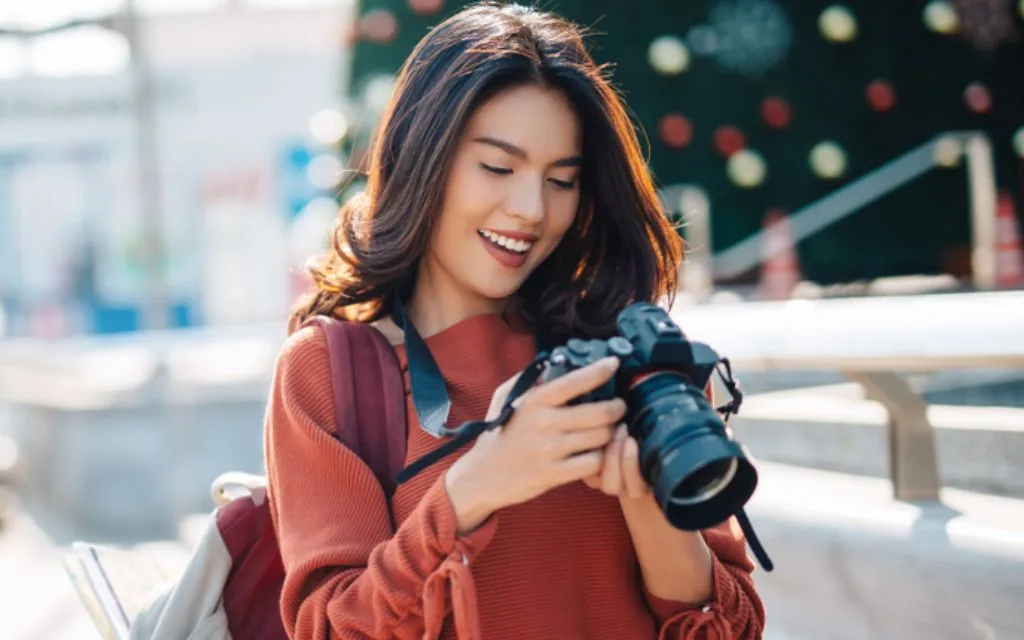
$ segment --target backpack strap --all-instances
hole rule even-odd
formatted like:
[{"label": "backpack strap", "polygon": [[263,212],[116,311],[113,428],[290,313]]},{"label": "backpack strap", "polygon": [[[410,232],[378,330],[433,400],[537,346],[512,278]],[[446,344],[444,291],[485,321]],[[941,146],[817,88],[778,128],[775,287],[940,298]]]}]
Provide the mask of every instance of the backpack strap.
[{"label": "backpack strap", "polygon": [[391,345],[379,330],[369,324],[345,321],[323,316],[317,316],[307,321],[320,325],[328,341],[335,413],[335,437],[361,457],[374,473],[389,498],[394,491],[397,475],[404,465],[407,435],[404,385],[397,357]]}]

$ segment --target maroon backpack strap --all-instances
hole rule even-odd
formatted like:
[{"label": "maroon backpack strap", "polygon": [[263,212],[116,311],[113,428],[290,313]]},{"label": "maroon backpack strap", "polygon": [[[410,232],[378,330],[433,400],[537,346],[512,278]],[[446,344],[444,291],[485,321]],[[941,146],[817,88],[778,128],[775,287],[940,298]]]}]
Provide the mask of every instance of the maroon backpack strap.
[{"label": "maroon backpack strap", "polygon": [[336,419],[334,436],[361,457],[375,474],[388,496],[394,492],[396,476],[405,462],[407,431],[404,387],[400,367],[394,350],[382,333],[370,324],[344,321],[317,315],[309,320],[323,329],[328,342]]}]

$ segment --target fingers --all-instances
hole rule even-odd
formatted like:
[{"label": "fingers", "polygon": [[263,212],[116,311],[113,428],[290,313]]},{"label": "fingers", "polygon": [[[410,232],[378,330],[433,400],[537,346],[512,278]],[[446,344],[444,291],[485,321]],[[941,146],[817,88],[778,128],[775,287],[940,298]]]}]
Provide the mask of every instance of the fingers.
[{"label": "fingers", "polygon": [[499,415],[504,404],[511,390],[521,375],[520,372],[497,387],[494,393],[485,419],[489,421],[495,419]]},{"label": "fingers", "polygon": [[626,439],[626,430],[625,425],[620,425],[616,430],[612,442],[607,446],[602,472],[600,489],[609,496],[617,496],[623,491],[623,444]]},{"label": "fingers", "polygon": [[549,382],[540,385],[532,389],[522,396],[522,403],[532,402],[551,407],[558,407],[566,404],[570,401],[595,389],[611,379],[619,365],[619,359],[612,357],[608,357],[576,370]]},{"label": "fingers", "polygon": [[626,437],[622,449],[622,476],[625,492],[630,498],[637,499],[644,497],[649,492],[649,487],[644,479],[640,468],[639,459],[638,443],[633,437]]},{"label": "fingers", "polygon": [[568,432],[558,435],[555,441],[554,449],[555,455],[563,457],[586,451],[603,448],[611,442],[614,436],[614,429],[609,426]]},{"label": "fingers", "polygon": [[564,484],[598,474],[601,469],[604,452],[600,450],[596,451],[589,451],[568,457],[559,466],[556,473],[558,484]]},{"label": "fingers", "polygon": [[545,422],[551,430],[562,431],[584,430],[614,425],[620,422],[626,413],[626,404],[621,398],[613,398],[609,400],[592,402],[561,408],[550,409],[545,412]]}]

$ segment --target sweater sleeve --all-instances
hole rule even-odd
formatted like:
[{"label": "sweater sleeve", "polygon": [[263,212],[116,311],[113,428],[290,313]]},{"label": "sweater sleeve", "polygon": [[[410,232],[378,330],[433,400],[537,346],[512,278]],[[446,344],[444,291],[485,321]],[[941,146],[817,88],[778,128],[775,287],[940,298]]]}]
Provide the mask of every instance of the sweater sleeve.
[{"label": "sweater sleeve", "polygon": [[645,590],[646,598],[660,626],[659,640],[761,640],[765,622],[765,611],[752,577],[754,566],[746,554],[745,540],[736,518],[731,518],[723,524],[701,532],[712,554],[712,597],[707,603],[696,605],[668,600],[658,597]]},{"label": "sweater sleeve", "polygon": [[457,627],[472,627],[476,604],[469,564],[492,537],[496,525],[493,517],[469,536],[457,536],[455,515],[441,476],[426,492],[415,511],[395,530],[387,498],[368,465],[331,435],[334,416],[329,355],[326,339],[319,328],[310,327],[297,332],[287,342],[277,361],[266,417],[265,450],[269,487],[268,494],[285,572],[281,601],[282,621],[291,640],[338,638],[415,638],[439,636],[445,617],[454,609]]}]

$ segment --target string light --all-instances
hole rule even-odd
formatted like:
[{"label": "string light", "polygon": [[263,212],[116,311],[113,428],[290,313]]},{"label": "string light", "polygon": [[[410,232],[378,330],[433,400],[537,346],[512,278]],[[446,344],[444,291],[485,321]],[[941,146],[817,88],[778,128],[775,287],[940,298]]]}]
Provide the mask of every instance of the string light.
[{"label": "string light", "polygon": [[842,5],[833,5],[825,9],[820,15],[818,23],[821,32],[825,38],[831,41],[845,43],[853,40],[857,37],[858,27],[856,19],[848,8]]},{"label": "string light", "polygon": [[348,125],[346,118],[341,112],[335,109],[327,108],[317,112],[312,116],[309,126],[311,134],[316,141],[325,144],[335,144],[344,137],[347,131]]},{"label": "string light", "polygon": [[791,121],[791,109],[789,104],[784,98],[772,96],[764,99],[761,105],[761,117],[771,128],[778,129],[784,129],[788,127]]},{"label": "string light", "polygon": [[763,183],[766,175],[766,165],[762,156],[754,150],[744,149],[731,155],[727,163],[727,175],[736,185],[742,188],[753,188]]},{"label": "string light", "polygon": [[444,7],[444,0],[408,0],[409,8],[415,13],[422,15],[428,15],[438,13]]},{"label": "string light", "polygon": [[936,164],[942,167],[950,168],[958,165],[962,156],[963,150],[962,144],[956,139],[952,137],[946,136],[939,140],[935,145],[933,152],[933,156]]},{"label": "string light", "polygon": [[986,86],[978,81],[967,86],[964,92],[964,100],[968,108],[972,111],[978,114],[985,114],[991,109],[992,103],[992,99],[991,94]]},{"label": "string light", "polygon": [[874,110],[880,112],[886,112],[891,110],[895,103],[895,91],[890,83],[881,79],[870,82],[866,89],[866,99],[870,107]]},{"label": "string light", "polygon": [[[1024,159],[1024,127],[1020,127],[1013,136],[1013,146],[1018,156]],[[1022,6],[1022,12],[1024,12],[1024,6]],[[1021,5],[1024,5],[1023,1]]]},{"label": "string light", "polygon": [[716,129],[714,135],[714,145],[717,152],[723,157],[728,158],[745,147],[746,145],[745,137],[740,129],[732,125],[723,125]]},{"label": "string light", "polygon": [[842,148],[836,143],[831,141],[825,141],[819,143],[812,148],[809,159],[812,171],[819,177],[825,179],[835,179],[840,177],[845,173],[847,162],[846,155]]},{"label": "string light", "polygon": [[690,60],[689,50],[679,38],[671,35],[663,35],[653,40],[648,49],[648,60],[651,66],[659,73],[663,75],[676,75],[684,71],[688,68]]},{"label": "string light", "polygon": [[380,44],[385,44],[394,40],[398,31],[398,24],[396,18],[391,12],[384,9],[374,9],[362,16],[359,21],[359,32],[366,40]]},{"label": "string light", "polygon": [[955,33],[959,27],[959,20],[955,9],[949,1],[945,0],[933,0],[926,5],[923,11],[923,18],[924,22],[929,29],[937,33],[948,35]]},{"label": "string light", "polygon": [[678,113],[670,113],[662,117],[658,124],[659,135],[662,141],[667,145],[674,148],[682,148],[687,146],[692,142],[693,136],[693,127],[691,121],[684,116]]}]

